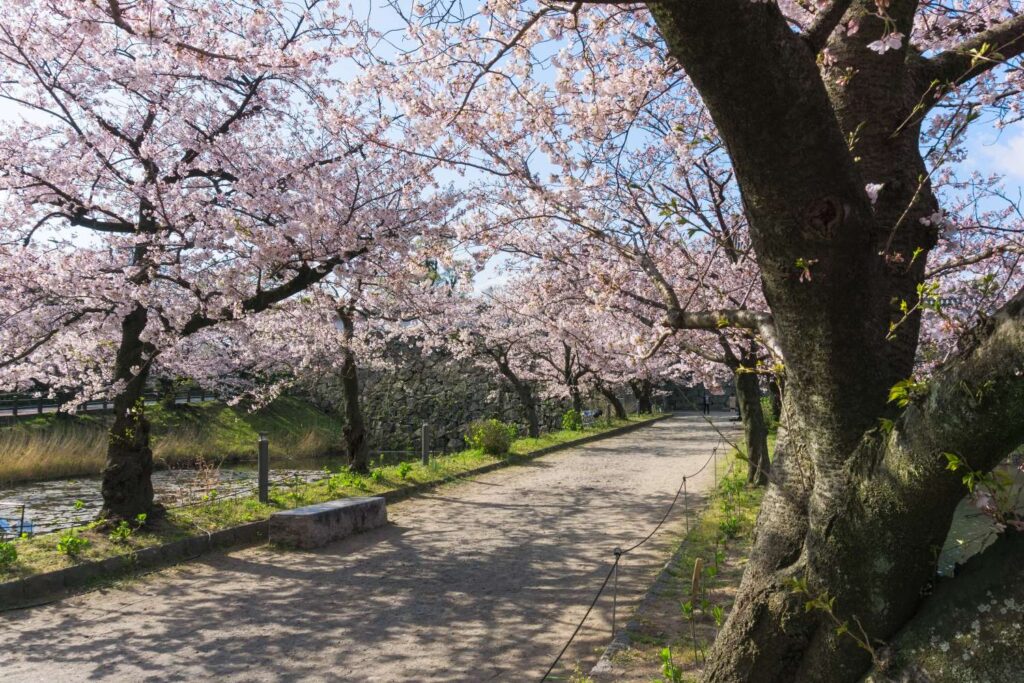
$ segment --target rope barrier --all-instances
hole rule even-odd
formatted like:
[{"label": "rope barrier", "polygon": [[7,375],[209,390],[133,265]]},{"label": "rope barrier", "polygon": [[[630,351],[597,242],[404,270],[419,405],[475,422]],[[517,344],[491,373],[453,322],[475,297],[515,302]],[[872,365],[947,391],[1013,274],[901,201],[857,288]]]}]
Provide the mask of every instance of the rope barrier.
[{"label": "rope barrier", "polygon": [[614,551],[614,559],[612,565],[583,617],[555,659],[540,680],[540,683],[547,681],[549,677],[582,628],[611,579],[614,577],[614,585],[612,620],[612,632],[614,638],[617,603],[618,568],[623,556],[636,550],[649,541],[660,529],[667,520],[679,499],[681,493],[683,495],[684,517],[686,524],[686,534],[689,535],[689,526],[687,481],[701,474],[713,459],[717,462],[716,455],[725,438],[720,438],[718,443],[702,466],[692,474],[684,475],[673,499],[662,518],[650,533],[640,541],[625,550],[616,547]]}]

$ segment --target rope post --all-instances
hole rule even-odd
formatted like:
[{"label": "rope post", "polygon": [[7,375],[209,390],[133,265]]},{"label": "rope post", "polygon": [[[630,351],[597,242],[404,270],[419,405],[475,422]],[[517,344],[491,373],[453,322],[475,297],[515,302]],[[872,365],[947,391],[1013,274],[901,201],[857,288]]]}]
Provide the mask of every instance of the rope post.
[{"label": "rope post", "polygon": [[429,466],[429,454],[428,431],[428,423],[423,423],[421,427],[421,461],[424,466]]},{"label": "rope post", "polygon": [[19,525],[18,530],[18,537],[24,534],[25,516],[26,505],[22,503],[21,509]]},{"label": "rope post", "polygon": [[614,638],[616,634],[617,597],[617,587],[618,569],[623,551],[617,546],[614,550],[615,561],[613,569],[614,574],[613,583],[613,600],[612,623],[612,638]]},{"label": "rope post", "polygon": [[683,480],[683,496],[684,510],[685,532],[688,537],[690,532],[689,523],[688,496],[686,483],[687,479],[684,475]]},{"label": "rope post", "polygon": [[714,485],[713,490],[717,490],[717,454],[718,450],[717,445],[713,451],[713,469]]},{"label": "rope post", "polygon": [[258,498],[260,503],[267,503],[269,500],[269,449],[268,434],[260,431],[258,445]]}]

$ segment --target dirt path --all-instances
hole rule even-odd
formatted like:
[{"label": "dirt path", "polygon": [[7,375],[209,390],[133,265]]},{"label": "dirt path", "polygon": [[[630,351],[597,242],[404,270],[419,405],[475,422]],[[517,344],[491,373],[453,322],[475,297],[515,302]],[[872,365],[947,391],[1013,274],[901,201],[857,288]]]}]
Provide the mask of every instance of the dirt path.
[{"label": "dirt path", "polygon": [[[719,442],[719,436],[697,416],[685,416],[449,486],[390,507],[391,526],[310,552],[282,552],[263,547],[209,556],[191,564],[155,574],[122,588],[96,591],[49,606],[1,615],[0,678],[5,681],[145,680],[535,681],[540,677],[574,629],[608,568],[613,548],[637,542],[658,523],[684,474],[697,470]],[[624,621],[666,559],[684,521],[678,507],[653,541],[625,559],[619,578],[619,619]],[[577,660],[586,671],[610,639],[611,598],[603,599],[566,657],[566,674]],[[711,484],[711,467],[688,484],[691,506]],[[732,436],[736,424],[719,417],[718,426]]]}]

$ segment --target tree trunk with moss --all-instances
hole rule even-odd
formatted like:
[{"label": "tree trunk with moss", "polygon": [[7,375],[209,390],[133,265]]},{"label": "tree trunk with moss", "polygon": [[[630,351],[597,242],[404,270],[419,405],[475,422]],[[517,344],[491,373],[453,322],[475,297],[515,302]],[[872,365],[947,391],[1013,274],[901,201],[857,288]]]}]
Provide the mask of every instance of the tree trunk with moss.
[{"label": "tree trunk with moss", "polygon": [[351,347],[354,336],[354,327],[353,310],[343,308],[338,311],[339,320],[342,326],[343,338],[341,377],[345,422],[342,432],[350,471],[364,473],[369,471],[369,448],[367,431],[361,408],[358,372],[355,354]]},{"label": "tree trunk with moss", "polygon": [[100,516],[113,521],[124,520],[131,521],[141,514],[151,515],[157,511],[151,477],[153,469],[153,455],[150,443],[150,425],[146,415],[143,393],[148,376],[153,348],[141,339],[148,319],[146,308],[137,305],[122,321],[120,342],[115,361],[114,380],[121,389],[113,398],[114,418],[109,433],[106,463],[102,473],[101,489],[103,504]]},{"label": "tree trunk with moss", "polygon": [[529,437],[536,438],[540,436],[540,423],[538,415],[537,404],[533,389],[529,383],[521,379],[511,366],[508,357],[508,350],[501,348],[490,348],[483,352],[494,361],[499,371],[512,387],[520,402],[527,421],[527,431]]},{"label": "tree trunk with moss", "polygon": [[613,389],[602,382],[597,385],[599,391],[607,400],[615,418],[622,420],[627,419],[627,414],[624,406],[622,402],[618,397]]},{"label": "tree trunk with moss", "polygon": [[[698,89],[729,152],[742,194],[770,314],[713,311],[703,318],[686,311],[668,311],[671,325],[714,329],[717,321],[758,330],[776,345],[787,378],[775,459],[757,524],[754,546],[733,608],[710,654],[704,680],[718,682],[858,681],[872,661],[869,653],[820,610],[805,610],[806,597],[796,586],[832,601],[834,615],[857,633],[862,627],[872,647],[889,639],[912,616],[936,571],[936,551],[944,541],[955,506],[966,493],[959,475],[947,471],[945,453],[956,453],[975,470],[988,471],[1024,440],[1024,423],[1017,408],[1024,402],[1024,292],[987,321],[927,385],[911,385],[903,407],[888,402],[890,388],[912,376],[920,329],[920,313],[903,318],[898,302],[914,303],[939,226],[928,219],[938,208],[919,149],[921,117],[934,102],[935,84],[979,71],[968,54],[951,53],[930,59],[902,48],[878,54],[866,46],[891,29],[910,36],[917,2],[894,0],[887,7],[893,26],[884,26],[873,0],[834,3],[810,38],[796,33],[775,4],[741,0],[674,0],[648,3],[672,55]],[[1004,51],[1024,49],[1024,35],[1003,36]],[[869,182],[883,185],[874,204],[864,188]],[[833,30],[851,20],[860,21],[856,33]],[[827,43],[828,60],[817,59]]]},{"label": "tree trunk with moss", "polygon": [[653,387],[649,379],[630,379],[629,385],[637,402],[637,413],[648,414],[653,412]]},{"label": "tree trunk with moss", "polygon": [[739,409],[744,432],[748,469],[747,482],[754,485],[763,486],[767,484],[770,467],[767,439],[768,432],[762,409],[758,377],[755,373],[739,371],[734,375]]}]

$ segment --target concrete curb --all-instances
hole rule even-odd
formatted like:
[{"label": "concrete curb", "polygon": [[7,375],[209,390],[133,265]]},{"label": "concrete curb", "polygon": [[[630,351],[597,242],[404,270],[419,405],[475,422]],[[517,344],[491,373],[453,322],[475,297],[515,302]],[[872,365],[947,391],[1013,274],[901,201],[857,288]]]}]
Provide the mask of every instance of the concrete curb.
[{"label": "concrete curb", "polygon": [[99,561],[87,562],[66,568],[0,584],[0,610],[31,606],[36,603],[49,601],[101,579],[116,578],[140,570],[160,568],[190,560],[213,550],[257,544],[267,540],[268,520],[262,520],[198,536],[190,537],[169,543],[137,550]]},{"label": "concrete curb", "polygon": [[[99,561],[87,562],[63,569],[14,580],[0,584],[0,611],[28,607],[61,598],[96,581],[124,576],[139,570],[156,569],[195,559],[208,552],[264,543],[268,539],[269,520],[262,520],[131,552]],[[388,503],[400,501],[443,485],[503,468],[527,462],[545,455],[631,432],[649,425],[671,418],[672,414],[661,416],[541,449],[522,456],[517,456],[434,481],[405,487],[379,494]]]}]

